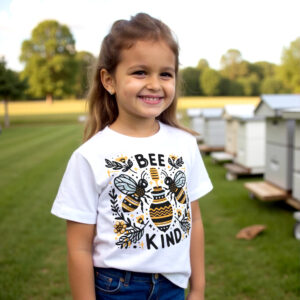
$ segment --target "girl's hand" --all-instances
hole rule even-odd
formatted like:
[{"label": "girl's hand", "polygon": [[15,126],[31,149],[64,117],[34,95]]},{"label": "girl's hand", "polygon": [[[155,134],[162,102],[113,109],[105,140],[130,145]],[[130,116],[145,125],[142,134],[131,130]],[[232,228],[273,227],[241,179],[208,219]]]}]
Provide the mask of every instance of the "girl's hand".
[{"label": "girl's hand", "polygon": [[187,297],[186,300],[204,300],[204,292],[202,291],[193,291],[193,290],[189,292]]}]

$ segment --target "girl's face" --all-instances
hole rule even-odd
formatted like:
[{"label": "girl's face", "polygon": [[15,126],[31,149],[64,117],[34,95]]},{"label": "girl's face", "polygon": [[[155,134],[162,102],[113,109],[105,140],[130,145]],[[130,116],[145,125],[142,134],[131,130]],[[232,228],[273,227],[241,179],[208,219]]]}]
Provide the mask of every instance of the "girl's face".
[{"label": "girl's face", "polygon": [[175,96],[175,56],[167,44],[163,41],[137,41],[131,48],[123,50],[121,54],[121,60],[116,69],[114,76],[111,76],[111,79],[106,81],[109,85],[110,91],[115,93],[117,103],[119,111],[119,118],[128,121],[135,121],[149,119],[154,119],[162,113],[172,102]]}]

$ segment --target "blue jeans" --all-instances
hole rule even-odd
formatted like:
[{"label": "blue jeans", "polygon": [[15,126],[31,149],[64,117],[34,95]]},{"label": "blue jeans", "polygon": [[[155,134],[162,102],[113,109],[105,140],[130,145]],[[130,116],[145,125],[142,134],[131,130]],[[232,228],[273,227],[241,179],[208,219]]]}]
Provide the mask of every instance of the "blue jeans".
[{"label": "blue jeans", "polygon": [[179,287],[171,282],[163,276],[159,274],[141,273],[125,271],[108,268],[100,268],[94,267],[95,278],[96,300],[114,300],[118,299],[123,300],[184,300],[184,289]]}]

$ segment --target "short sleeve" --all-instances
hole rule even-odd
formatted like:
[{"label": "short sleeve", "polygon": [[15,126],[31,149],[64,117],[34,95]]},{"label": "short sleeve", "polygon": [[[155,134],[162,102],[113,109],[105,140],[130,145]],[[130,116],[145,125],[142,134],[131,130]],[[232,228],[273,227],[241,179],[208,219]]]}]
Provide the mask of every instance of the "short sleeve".
[{"label": "short sleeve", "polygon": [[191,168],[187,183],[187,188],[190,201],[193,201],[198,199],[206,194],[211,191],[213,187],[202,158],[197,144],[196,139],[191,148],[191,158],[192,156],[191,164]]},{"label": "short sleeve", "polygon": [[97,212],[97,208],[99,195],[96,186],[95,178],[90,165],[86,159],[78,152],[75,151],[69,161],[52,208],[51,213],[61,218],[81,223],[92,224],[96,224]]}]

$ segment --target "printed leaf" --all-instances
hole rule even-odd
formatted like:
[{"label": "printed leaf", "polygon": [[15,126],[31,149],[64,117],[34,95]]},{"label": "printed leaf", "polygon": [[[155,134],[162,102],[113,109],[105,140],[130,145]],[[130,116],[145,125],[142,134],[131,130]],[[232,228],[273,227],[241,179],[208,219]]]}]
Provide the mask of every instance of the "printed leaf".
[{"label": "printed leaf", "polygon": [[112,166],[111,160],[110,162],[108,159],[105,159],[106,165],[106,167],[111,168]]},{"label": "printed leaf", "polygon": [[177,158],[176,165],[178,168],[182,166],[183,164],[183,160],[181,156],[178,160]]}]

